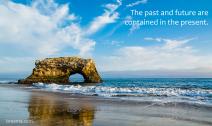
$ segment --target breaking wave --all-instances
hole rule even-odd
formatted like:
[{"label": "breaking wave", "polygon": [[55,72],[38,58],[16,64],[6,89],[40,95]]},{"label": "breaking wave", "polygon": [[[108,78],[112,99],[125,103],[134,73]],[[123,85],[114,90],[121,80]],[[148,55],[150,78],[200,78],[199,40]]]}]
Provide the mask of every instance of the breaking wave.
[{"label": "breaking wave", "polygon": [[156,88],[136,87],[111,87],[98,85],[94,86],[90,86],[72,85],[64,85],[52,84],[38,83],[34,83],[32,87],[35,88],[51,91],[62,91],[71,93],[75,94],[90,95],[102,96],[107,97],[138,97],[165,97],[172,97],[190,100],[195,101],[199,101],[207,103],[212,103],[212,90],[210,89],[203,89],[195,88],[191,89],[171,88]]}]

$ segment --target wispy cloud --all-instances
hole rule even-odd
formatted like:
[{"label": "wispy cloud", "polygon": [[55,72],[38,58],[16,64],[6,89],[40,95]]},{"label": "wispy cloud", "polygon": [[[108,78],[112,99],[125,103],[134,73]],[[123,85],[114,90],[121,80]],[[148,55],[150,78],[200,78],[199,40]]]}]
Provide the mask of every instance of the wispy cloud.
[{"label": "wispy cloud", "polygon": [[177,40],[167,39],[163,39],[161,40],[165,42],[164,48],[168,49],[172,49],[182,47],[187,43],[195,39],[193,38],[188,38],[190,39]]},{"label": "wispy cloud", "polygon": [[198,50],[189,45],[188,42],[190,42],[194,39],[190,39],[176,40],[170,39],[166,39],[162,40],[165,41],[159,45],[155,46],[126,46],[121,48],[116,51],[114,55],[110,56],[107,56],[107,58],[100,60],[105,63],[100,64],[104,67],[102,69],[106,71],[121,71],[136,70],[134,71],[143,70],[188,70],[197,69],[201,68],[203,70],[207,69],[211,69],[212,60],[212,55],[202,55],[198,54]]},{"label": "wispy cloud", "polygon": [[197,38],[193,38],[178,40],[174,39],[160,38],[145,37],[144,40],[148,41],[159,42],[165,42],[164,48],[170,49],[182,46],[188,42],[192,41],[193,40]]},{"label": "wispy cloud", "polygon": [[0,3],[0,17],[2,17],[0,21],[0,33],[1,31],[0,39],[0,43],[11,43],[18,46],[23,49],[27,50],[37,56],[48,56],[53,55],[58,53],[63,49],[68,47],[73,50],[74,49],[79,51],[79,55],[83,55],[83,56],[87,55],[91,51],[95,44],[95,41],[89,38],[84,36],[82,32],[82,28],[77,24],[78,17],[74,14],[69,12],[69,8],[68,4],[59,5],[52,0],[37,0],[39,1],[34,1],[31,5],[27,6],[27,5],[20,4],[9,1],[5,3]]},{"label": "wispy cloud", "polygon": [[[135,31],[139,29],[140,29],[140,25],[136,23],[132,25],[129,29],[129,34],[131,34]],[[132,21],[133,20],[132,16],[126,16],[125,19],[125,21]]]},{"label": "wispy cloud", "polygon": [[102,44],[106,46],[110,46],[111,48],[111,46],[115,47],[119,47],[119,46],[123,45],[124,42],[123,41],[119,41],[111,40],[113,41],[107,40],[105,41],[103,41]]},{"label": "wispy cloud", "polygon": [[105,11],[102,15],[95,18],[94,19],[90,24],[87,30],[86,29],[86,34],[91,35],[89,34],[93,34],[95,33],[106,25],[110,23],[114,23],[119,17],[119,13],[116,11],[122,4],[121,0],[117,0],[116,3],[112,4],[110,3],[105,5],[104,8],[105,6]]},{"label": "wispy cloud", "polygon": [[[129,7],[133,7],[141,4],[145,4],[149,1],[147,0],[140,0],[136,1],[125,6],[128,8]],[[140,25],[138,24],[134,24],[130,27],[129,32],[129,34],[131,34],[137,30],[141,29],[140,28]],[[131,16],[128,16],[124,19],[127,20],[133,20]]]},{"label": "wispy cloud", "polygon": [[[11,72],[12,70],[16,71],[21,70],[15,68],[17,64],[24,64],[18,68],[25,69],[22,67],[26,66],[25,68],[26,70],[30,63],[32,64],[34,58],[35,59],[50,56],[58,56],[66,50],[65,54],[70,56],[74,52],[75,55],[79,55],[84,57],[88,57],[92,56],[92,50],[94,49],[96,42],[95,40],[91,39],[90,35],[95,33],[108,24],[115,22],[119,18],[119,14],[117,10],[122,4],[122,0],[117,0],[116,3],[111,3],[104,5],[104,12],[101,16],[94,17],[94,19],[91,23],[87,23],[89,27],[84,27],[80,25],[80,21],[81,17],[78,16],[72,12],[70,12],[69,4],[59,4],[52,0],[37,0],[27,5],[10,1],[0,2],[0,18],[1,16],[0,25],[0,45],[10,45],[17,47],[19,49],[13,51],[9,50],[9,46],[7,51],[3,57],[1,56],[0,64],[3,66],[10,64],[16,59],[16,65],[11,66]],[[16,56],[17,51],[21,50],[28,53],[23,54],[20,56]],[[1,72],[7,70],[0,68]],[[8,54],[14,55],[11,58]],[[66,53],[66,52],[70,50],[70,53]],[[118,43],[113,42],[114,45]],[[24,59],[30,59],[28,60],[22,60]]]},{"label": "wispy cloud", "polygon": [[129,3],[131,4],[126,5],[126,7],[133,7],[141,4],[145,4],[149,1],[147,0],[139,0],[133,3]]},{"label": "wispy cloud", "polygon": [[149,37],[145,37],[144,40],[149,41],[161,42],[162,40],[162,38],[155,38]]},{"label": "wispy cloud", "polygon": [[129,34],[131,34],[135,31],[139,29],[140,29],[140,25],[138,24],[133,24],[129,30]]}]

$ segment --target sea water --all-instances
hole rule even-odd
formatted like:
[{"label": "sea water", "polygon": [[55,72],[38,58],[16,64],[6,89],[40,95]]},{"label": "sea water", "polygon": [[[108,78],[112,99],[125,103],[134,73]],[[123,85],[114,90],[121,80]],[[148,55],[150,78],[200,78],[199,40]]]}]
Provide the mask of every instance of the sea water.
[{"label": "sea water", "polygon": [[[74,83],[76,84],[61,85],[52,83],[52,84],[39,83],[35,83],[29,88],[33,88],[41,90],[51,91],[55,91],[80,95],[84,95],[97,96],[109,98],[117,98],[125,100],[149,101],[164,103],[175,102],[180,102],[192,104],[202,104],[212,106],[212,78],[139,78],[124,78],[126,79],[120,78],[105,78],[103,83],[96,84],[92,85],[80,84]],[[1,79],[3,83],[9,82],[9,80],[5,80]]]}]

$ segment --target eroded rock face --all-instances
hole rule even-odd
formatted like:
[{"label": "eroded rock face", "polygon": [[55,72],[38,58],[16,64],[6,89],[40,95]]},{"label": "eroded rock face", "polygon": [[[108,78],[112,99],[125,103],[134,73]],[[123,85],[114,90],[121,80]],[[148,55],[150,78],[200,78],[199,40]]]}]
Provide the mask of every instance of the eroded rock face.
[{"label": "eroded rock face", "polygon": [[69,77],[74,74],[78,73],[82,75],[84,79],[84,82],[89,83],[98,83],[102,82],[102,80],[97,71],[95,65],[94,61],[91,59],[84,59],[77,57],[60,57],[58,58],[47,58],[43,60],[37,60],[35,64],[36,66],[33,70],[32,74],[30,76],[23,80],[19,80],[18,83],[25,84],[30,84],[39,82],[48,83],[57,83],[64,84],[69,83]]}]

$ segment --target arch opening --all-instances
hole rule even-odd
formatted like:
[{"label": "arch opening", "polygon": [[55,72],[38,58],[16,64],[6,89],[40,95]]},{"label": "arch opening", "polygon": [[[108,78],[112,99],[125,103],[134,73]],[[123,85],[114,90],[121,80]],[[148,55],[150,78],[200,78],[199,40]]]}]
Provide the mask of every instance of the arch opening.
[{"label": "arch opening", "polygon": [[81,83],[85,82],[85,80],[83,76],[84,75],[82,75],[78,73],[74,73],[76,74],[71,74],[69,77],[69,82],[74,83]]}]

